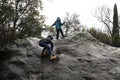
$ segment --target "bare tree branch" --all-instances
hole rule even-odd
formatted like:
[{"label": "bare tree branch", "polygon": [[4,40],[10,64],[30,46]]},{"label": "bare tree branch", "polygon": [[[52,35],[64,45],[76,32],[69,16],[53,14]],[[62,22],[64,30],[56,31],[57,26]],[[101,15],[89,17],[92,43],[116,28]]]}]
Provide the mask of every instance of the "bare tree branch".
[{"label": "bare tree branch", "polygon": [[112,23],[113,25],[112,18],[112,13],[110,8],[109,8],[105,5],[104,5],[101,7],[96,8],[95,12],[94,17],[96,17],[98,21],[102,22],[107,30],[108,34],[110,34],[111,36],[112,32]]}]

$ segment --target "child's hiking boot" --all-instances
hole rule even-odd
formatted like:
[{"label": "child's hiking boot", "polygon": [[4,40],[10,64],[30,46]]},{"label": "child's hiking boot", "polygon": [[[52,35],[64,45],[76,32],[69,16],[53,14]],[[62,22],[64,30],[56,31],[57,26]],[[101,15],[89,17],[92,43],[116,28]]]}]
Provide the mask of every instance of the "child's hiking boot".
[{"label": "child's hiking boot", "polygon": [[49,60],[53,60],[57,57],[55,55],[51,55],[49,59]]}]

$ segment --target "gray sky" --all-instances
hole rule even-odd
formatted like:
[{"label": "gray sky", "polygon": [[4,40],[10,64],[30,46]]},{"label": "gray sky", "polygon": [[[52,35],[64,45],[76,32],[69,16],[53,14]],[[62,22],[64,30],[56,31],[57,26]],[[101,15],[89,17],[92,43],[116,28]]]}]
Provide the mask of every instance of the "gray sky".
[{"label": "gray sky", "polygon": [[50,25],[54,23],[53,22],[57,19],[55,18],[59,16],[59,18],[60,16],[63,21],[63,19],[66,15],[66,12],[71,13],[69,14],[77,13],[81,16],[79,18],[82,25],[86,25],[86,26],[90,27],[94,26],[92,27],[98,27],[102,26],[100,25],[101,23],[97,21],[97,19],[92,15],[95,11],[96,7],[99,7],[103,5],[107,5],[109,8],[113,9],[115,3],[117,4],[118,10],[118,14],[120,14],[120,0],[43,0],[43,6],[44,8],[42,12],[43,12],[43,14],[47,17],[46,22],[46,24]]}]

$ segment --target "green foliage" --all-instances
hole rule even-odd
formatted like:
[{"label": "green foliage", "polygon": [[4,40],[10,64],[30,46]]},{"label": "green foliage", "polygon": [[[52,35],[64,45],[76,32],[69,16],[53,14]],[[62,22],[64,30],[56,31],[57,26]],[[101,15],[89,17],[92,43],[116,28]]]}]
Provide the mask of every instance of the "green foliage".
[{"label": "green foliage", "polygon": [[[41,35],[42,29],[43,31],[42,27],[44,23],[45,17],[39,13],[42,9],[42,0],[1,0],[0,3],[0,47],[2,47],[11,42],[15,42],[13,41],[17,38],[23,38],[29,36]],[[40,10],[38,10],[39,8]]]},{"label": "green foliage", "polygon": [[114,8],[114,12],[113,19],[113,23],[112,36],[112,45],[116,47],[118,47],[120,43],[118,42],[120,42],[119,39],[119,31],[118,20],[118,16],[117,5],[115,3]]},{"label": "green foliage", "polygon": [[13,7],[9,5],[12,4],[7,2],[9,1],[5,0],[1,0],[3,1],[0,1],[0,49],[3,45],[4,47],[7,43],[12,42],[12,39],[11,34],[12,34],[10,25],[11,25],[13,18],[13,14],[11,14],[15,11],[13,11]]},{"label": "green foliage", "polygon": [[[113,13],[113,20],[112,22],[111,13],[111,9],[106,7],[107,6],[104,6],[97,9],[99,10],[96,10],[95,15],[96,13],[95,17],[106,26],[107,33],[111,36],[111,42],[112,44],[110,45],[117,47],[119,47],[120,46],[119,43],[120,45],[119,32],[119,28],[118,15],[117,6],[115,3]],[[111,26],[112,25],[114,26]]]},{"label": "green foliage", "polygon": [[[28,36],[35,36],[38,35],[41,36],[41,32],[43,31],[43,26],[44,26],[44,16],[41,15],[41,17],[43,17],[43,18],[41,18],[41,20],[38,17],[35,17],[35,14],[34,13],[30,13],[29,15],[21,19],[21,21],[19,25],[18,34],[17,34],[19,38],[29,37]],[[37,14],[36,14],[37,15]],[[42,21],[43,20],[43,21]],[[41,22],[40,22],[41,21]]]},{"label": "green foliage", "polygon": [[113,37],[112,35],[112,46],[116,47],[120,47],[120,41],[119,34],[115,33]]},{"label": "green foliage", "polygon": [[105,33],[101,31],[94,29],[96,28],[92,28],[88,30],[89,33],[98,40],[106,44],[111,45],[111,37]]}]

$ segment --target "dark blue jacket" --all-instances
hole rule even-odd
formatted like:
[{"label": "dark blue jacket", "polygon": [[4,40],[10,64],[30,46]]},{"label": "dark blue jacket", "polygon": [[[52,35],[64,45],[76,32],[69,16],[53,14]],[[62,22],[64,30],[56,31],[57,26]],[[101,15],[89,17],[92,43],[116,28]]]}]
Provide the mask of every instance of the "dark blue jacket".
[{"label": "dark blue jacket", "polygon": [[44,42],[42,43],[50,44],[51,48],[53,49],[54,46],[52,41],[50,41],[52,40],[48,38],[44,38],[39,41],[40,42]]}]

